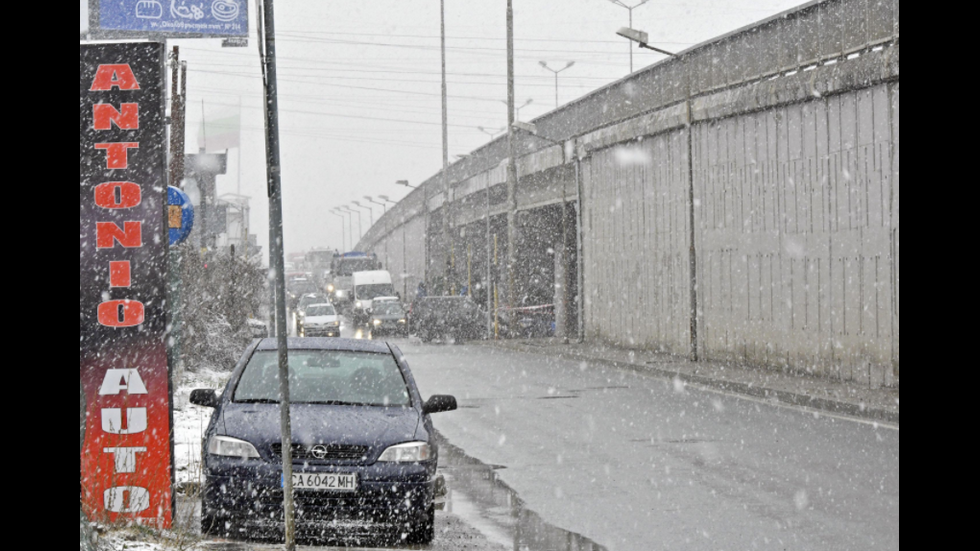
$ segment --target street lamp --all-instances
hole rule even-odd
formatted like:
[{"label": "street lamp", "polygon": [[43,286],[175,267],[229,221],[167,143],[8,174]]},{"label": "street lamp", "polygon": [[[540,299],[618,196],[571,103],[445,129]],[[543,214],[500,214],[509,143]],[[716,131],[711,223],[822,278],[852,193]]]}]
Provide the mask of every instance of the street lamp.
[{"label": "street lamp", "polygon": [[[409,276],[407,269],[407,228],[403,227],[402,229],[403,243],[403,268],[401,272],[401,277],[403,281],[403,291],[402,300],[406,300],[408,296],[407,287],[408,276]],[[397,205],[396,201],[391,200],[389,196],[385,195],[380,195],[377,197],[386,203],[386,204]]]},{"label": "street lamp", "polygon": [[644,48],[672,57],[676,57],[676,54],[648,45],[649,39],[649,34],[645,32],[636,30],[631,28],[622,28],[617,33],[618,35],[638,44],[640,48]]},{"label": "street lamp", "polygon": [[362,205],[357,201],[354,201],[351,203],[360,209],[364,209],[367,210],[370,214],[370,221],[371,223],[369,228],[374,226],[373,209],[369,207]]},{"label": "street lamp", "polygon": [[[515,113],[518,120],[520,119],[520,111],[526,107],[527,107],[534,103],[534,98],[529,98],[524,104],[515,108]],[[503,100],[499,100],[504,104],[509,106],[508,102]]]},{"label": "street lamp", "polygon": [[421,187],[423,191],[424,232],[423,232],[425,251],[424,249],[425,261],[425,266],[423,276],[423,282],[428,285],[428,277],[430,262],[429,223],[429,205],[428,186],[412,186],[408,180],[399,180],[395,184],[413,189],[417,189]]},{"label": "street lamp", "polygon": [[[642,6],[651,0],[640,0],[637,4],[629,5],[620,0],[608,0],[616,5],[626,9],[629,11],[629,27],[633,28],[633,10]],[[634,73],[633,52],[634,49],[632,44],[630,44],[630,73]]]},{"label": "street lamp", "polygon": [[502,128],[494,130],[495,129],[487,129],[481,126],[476,129],[492,138],[490,139],[496,139],[497,135],[504,133],[506,130],[506,128]]},{"label": "street lamp", "polygon": [[335,210],[331,210],[330,213],[331,214],[340,218],[341,218],[342,235],[343,237],[342,246],[346,251],[347,247],[347,234],[345,224],[345,217],[340,213]]},{"label": "street lamp", "polygon": [[540,64],[543,68],[554,73],[555,77],[555,87],[556,109],[560,106],[559,99],[559,86],[558,77],[560,73],[573,67],[577,63],[574,61],[569,61],[565,67],[561,69],[557,70],[550,67],[546,61],[541,61]]},{"label": "street lamp", "polygon": [[[337,207],[333,211],[347,218],[348,226],[348,234],[350,237],[350,248],[347,252],[352,251],[354,247],[353,213],[346,211],[341,207]],[[345,242],[345,247],[347,246]]]},{"label": "street lamp", "polygon": [[[352,209],[350,206],[343,206],[342,209],[352,214],[357,214],[359,223],[358,229],[359,227],[359,232],[358,243],[362,237],[363,238],[362,213],[361,211]],[[353,244],[353,238],[352,241]]]},{"label": "street lamp", "polygon": [[385,220],[385,267],[389,269],[388,241],[388,220],[386,215],[387,213],[387,204],[380,202],[375,201],[371,196],[365,196],[365,200],[373,204],[379,205],[383,207],[383,217]]}]

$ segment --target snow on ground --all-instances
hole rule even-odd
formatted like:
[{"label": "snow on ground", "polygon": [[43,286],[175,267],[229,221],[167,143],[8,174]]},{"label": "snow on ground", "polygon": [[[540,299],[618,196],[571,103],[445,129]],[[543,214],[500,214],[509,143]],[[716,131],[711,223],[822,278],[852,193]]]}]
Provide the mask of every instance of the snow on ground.
[{"label": "snow on ground", "polygon": [[202,439],[214,410],[192,405],[189,401],[191,392],[196,389],[216,389],[220,392],[228,382],[231,372],[203,370],[198,372],[185,372],[177,382],[174,394],[174,429],[175,433],[174,460],[176,472],[176,482],[179,487],[187,485],[199,485],[201,480]]}]

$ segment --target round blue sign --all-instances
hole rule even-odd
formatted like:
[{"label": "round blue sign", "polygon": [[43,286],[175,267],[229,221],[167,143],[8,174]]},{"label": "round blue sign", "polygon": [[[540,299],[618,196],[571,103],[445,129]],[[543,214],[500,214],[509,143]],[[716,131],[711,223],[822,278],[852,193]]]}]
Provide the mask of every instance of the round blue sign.
[{"label": "round blue sign", "polygon": [[184,243],[190,235],[194,225],[195,216],[194,208],[188,195],[183,191],[171,185],[168,189],[168,221],[170,246],[175,246]]}]

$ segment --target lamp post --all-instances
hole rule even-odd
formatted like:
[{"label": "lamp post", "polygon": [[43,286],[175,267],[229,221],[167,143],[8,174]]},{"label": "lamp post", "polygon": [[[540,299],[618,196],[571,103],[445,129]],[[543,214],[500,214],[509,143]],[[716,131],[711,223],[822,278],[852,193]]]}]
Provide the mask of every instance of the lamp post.
[{"label": "lamp post", "polygon": [[[357,241],[358,243],[363,236],[362,215],[361,211],[352,209],[350,206],[345,206],[341,208],[352,214],[356,214],[358,218],[358,234],[359,236]],[[354,241],[352,238],[352,244]]]},{"label": "lamp post", "polygon": [[[533,104],[535,99],[529,98],[523,104],[519,106],[515,106],[514,112],[515,116],[519,121],[520,118],[520,111],[525,108]],[[499,100],[504,104],[509,106],[509,102],[503,100]]]},{"label": "lamp post", "polygon": [[342,242],[342,246],[346,251],[347,247],[347,241],[346,228],[344,224],[345,220],[343,215],[335,210],[330,210],[330,214],[337,216],[341,219],[342,234],[343,238]]},{"label": "lamp post", "polygon": [[[403,244],[403,267],[401,273],[401,277],[403,281],[403,290],[402,301],[406,300],[408,295],[407,290],[407,280],[408,276],[407,267],[407,228],[402,228]],[[378,197],[387,204],[396,205],[398,204],[385,195],[379,195]]]},{"label": "lamp post", "polygon": [[[339,215],[346,217],[348,225],[348,234],[350,238],[350,248],[344,252],[349,252],[353,250],[354,246],[353,213],[346,211],[341,207],[337,207],[339,208],[334,209]],[[347,245],[345,242],[345,248]]]},{"label": "lamp post", "polygon": [[362,205],[358,201],[354,201],[351,203],[357,207],[357,208],[367,210],[370,216],[370,224],[369,228],[374,226],[373,208]]},{"label": "lamp post", "polygon": [[487,129],[481,126],[476,129],[487,135],[492,139],[496,139],[497,135],[504,133],[506,130],[505,128],[495,129]]},{"label": "lamp post", "polygon": [[[616,5],[626,9],[629,11],[629,27],[633,28],[633,10],[642,6],[651,0],[640,0],[637,4],[629,5],[620,0],[608,0]],[[632,74],[634,70],[633,54],[634,48],[632,44],[630,44],[630,73]]]},{"label": "lamp post", "polygon": [[383,216],[382,216],[385,220],[385,264],[386,268],[389,268],[388,242],[388,221],[386,216],[387,212],[387,204],[375,201],[371,196],[365,196],[365,200],[373,204],[379,205],[383,207]]},{"label": "lamp post", "polygon": [[649,45],[649,34],[645,32],[636,30],[632,28],[622,28],[617,33],[618,35],[636,43],[640,48],[647,49],[672,57],[676,57],[677,54],[658,48]]},{"label": "lamp post", "polygon": [[422,275],[423,281],[428,286],[428,277],[430,262],[429,231],[429,205],[428,188],[425,186],[412,186],[408,180],[399,180],[395,184],[413,189],[417,189],[422,188],[423,192],[424,231],[423,233],[425,252],[424,250],[425,259],[424,272]]},{"label": "lamp post", "polygon": [[565,67],[557,70],[550,67],[546,61],[541,61],[540,64],[543,68],[555,74],[555,100],[556,110],[560,106],[559,97],[559,74],[571,68],[575,65],[576,61],[569,61]]}]

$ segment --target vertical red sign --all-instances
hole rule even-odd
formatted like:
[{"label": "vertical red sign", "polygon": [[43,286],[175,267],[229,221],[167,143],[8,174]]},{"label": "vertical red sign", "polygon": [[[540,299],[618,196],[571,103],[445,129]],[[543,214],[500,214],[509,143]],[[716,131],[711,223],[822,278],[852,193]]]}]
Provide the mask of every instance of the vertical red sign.
[{"label": "vertical red sign", "polygon": [[80,461],[82,506],[91,519],[108,522],[131,521],[167,528],[172,524],[172,481],[171,394],[166,344],[166,290],[167,256],[164,91],[164,46],[158,43],[80,44],[80,376],[86,399],[87,417],[85,439]]}]

